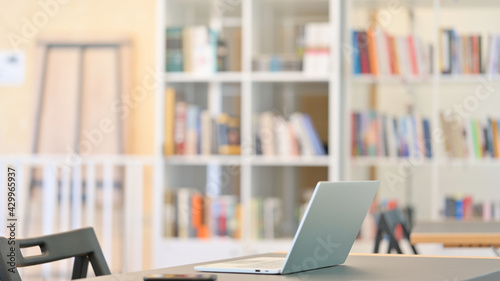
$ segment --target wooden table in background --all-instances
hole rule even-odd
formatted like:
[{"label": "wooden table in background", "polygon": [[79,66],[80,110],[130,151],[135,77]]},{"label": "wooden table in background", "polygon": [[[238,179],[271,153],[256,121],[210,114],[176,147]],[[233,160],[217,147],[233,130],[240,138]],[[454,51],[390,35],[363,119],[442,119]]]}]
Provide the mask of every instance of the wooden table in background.
[{"label": "wooden table in background", "polygon": [[420,243],[441,243],[445,247],[500,247],[500,222],[463,221],[445,221],[441,222],[423,222],[417,223],[411,232],[410,238],[413,245]]}]

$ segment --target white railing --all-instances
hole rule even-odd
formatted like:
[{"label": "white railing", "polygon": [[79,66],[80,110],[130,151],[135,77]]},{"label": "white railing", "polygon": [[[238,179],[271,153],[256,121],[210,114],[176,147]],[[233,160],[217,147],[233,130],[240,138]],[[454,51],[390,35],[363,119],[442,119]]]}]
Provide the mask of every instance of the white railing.
[{"label": "white railing", "polygon": [[[104,155],[73,159],[58,155],[30,156],[0,156],[0,235],[9,236],[6,229],[10,213],[7,208],[7,170],[9,166],[16,170],[16,237],[30,237],[54,233],[89,226],[95,229],[108,264],[113,272],[125,272],[141,270],[143,266],[144,236],[144,229],[151,226],[145,218],[143,202],[145,190],[153,188],[144,182],[152,182],[154,158],[150,156],[130,156]],[[44,266],[44,274],[50,274],[50,266]]]}]

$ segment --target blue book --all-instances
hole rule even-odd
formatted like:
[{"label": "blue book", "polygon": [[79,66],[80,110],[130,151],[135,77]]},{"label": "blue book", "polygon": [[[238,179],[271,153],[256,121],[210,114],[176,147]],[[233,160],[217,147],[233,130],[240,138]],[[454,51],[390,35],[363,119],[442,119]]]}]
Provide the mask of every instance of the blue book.
[{"label": "blue book", "polygon": [[432,158],[432,143],[430,129],[430,123],[428,119],[423,119],[424,140],[425,142],[425,154],[427,158]]},{"label": "blue book", "polygon": [[397,148],[397,157],[401,157],[402,155],[402,147],[401,147],[399,131],[398,125],[398,121],[395,117],[391,120],[393,121],[394,135],[395,141],[394,139],[394,144]]},{"label": "blue book", "polygon": [[457,199],[455,202],[455,219],[460,220],[462,220],[463,216],[463,200],[461,199]]},{"label": "blue book", "polygon": [[217,60],[218,56],[218,35],[217,31],[213,30],[214,29],[209,29],[208,33],[209,35],[210,44],[212,47],[213,54],[212,55],[215,63],[213,63],[213,72],[217,72],[218,70]]},{"label": "blue book", "polygon": [[360,52],[358,44],[358,32],[353,30],[352,33],[352,45],[353,49],[352,58],[352,63],[353,73],[356,74],[361,74],[361,69]]},{"label": "blue book", "polygon": [[377,115],[375,111],[371,110],[370,110],[368,114],[369,121],[368,132],[366,133],[370,134],[368,136],[369,141],[368,142],[368,155],[371,156],[376,156],[377,154],[377,142],[375,134],[379,133],[378,132],[374,132],[374,128],[377,120]]},{"label": "blue book", "polygon": [[404,157],[405,157],[409,156],[408,149],[407,138],[408,140],[408,130],[407,126],[406,117],[401,117],[400,122],[400,130],[399,135],[401,146],[401,152],[402,150],[401,156]]},{"label": "blue book", "polygon": [[362,122],[361,118],[362,118],[360,113],[357,113],[355,114],[356,118],[356,138],[357,156],[363,156],[363,152],[362,133]]},{"label": "blue book", "polygon": [[303,118],[304,125],[307,135],[311,141],[313,147],[316,155],[326,155],[326,152],[322,144],[318,134],[314,127],[314,126],[310,117],[308,114],[302,114]]},{"label": "blue book", "polygon": [[415,116],[411,115],[413,116],[407,117],[410,118],[411,126],[411,133],[410,137],[413,141],[413,155],[410,156],[418,157],[419,155],[420,147],[419,149],[418,139],[417,128],[416,124],[416,120]]}]

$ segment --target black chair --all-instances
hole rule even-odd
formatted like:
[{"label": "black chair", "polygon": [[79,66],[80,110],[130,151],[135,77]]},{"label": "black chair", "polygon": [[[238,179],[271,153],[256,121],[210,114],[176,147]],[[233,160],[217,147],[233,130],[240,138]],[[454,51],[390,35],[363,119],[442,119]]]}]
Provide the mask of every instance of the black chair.
[{"label": "black chair", "polygon": [[[88,264],[90,262],[96,276],[107,275],[111,274],[108,266],[101,249],[93,228],[89,227],[61,233],[32,238],[16,239],[15,251],[16,267],[22,267],[36,265],[60,260],[75,257],[74,261],[72,279],[86,278],[88,269]],[[0,237],[0,280],[5,281],[21,281],[21,278],[16,269],[14,272],[7,270],[13,267],[8,262],[11,260],[6,260],[7,256],[10,252],[12,245],[8,244],[8,239],[4,237]],[[30,247],[40,247],[41,251],[41,255],[31,256],[23,256],[21,249]]]},{"label": "black chair", "polygon": [[401,249],[395,235],[395,230],[397,225],[401,225],[403,231],[403,235],[410,244],[414,254],[418,254],[416,249],[410,242],[410,233],[409,229],[408,224],[403,213],[400,209],[394,209],[394,210],[383,212],[380,215],[377,230],[375,241],[374,254],[379,252],[380,243],[385,234],[389,236],[389,245],[387,253],[391,253],[392,249],[396,250],[398,254],[402,254]]}]

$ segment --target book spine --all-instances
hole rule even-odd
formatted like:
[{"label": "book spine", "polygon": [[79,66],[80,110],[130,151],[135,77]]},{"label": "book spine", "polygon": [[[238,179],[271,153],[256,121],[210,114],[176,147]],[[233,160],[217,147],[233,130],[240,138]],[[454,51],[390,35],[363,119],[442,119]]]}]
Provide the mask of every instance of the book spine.
[{"label": "book spine", "polygon": [[370,69],[370,73],[373,75],[378,75],[379,73],[379,66],[377,54],[376,37],[376,33],[374,29],[369,29],[367,32],[368,53],[368,54]]}]

